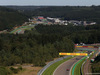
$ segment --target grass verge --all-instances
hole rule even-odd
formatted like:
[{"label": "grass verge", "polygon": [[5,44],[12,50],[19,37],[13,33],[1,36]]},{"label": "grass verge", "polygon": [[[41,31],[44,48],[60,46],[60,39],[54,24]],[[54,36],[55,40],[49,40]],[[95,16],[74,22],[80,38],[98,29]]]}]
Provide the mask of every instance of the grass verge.
[{"label": "grass verge", "polygon": [[19,31],[22,30],[32,30],[30,29],[34,28],[34,26],[22,26],[18,28],[11,31],[10,33],[14,33]]},{"label": "grass verge", "polygon": [[45,70],[42,75],[53,75],[53,73],[58,66],[64,62],[74,57],[69,57],[65,59],[57,62],[52,65]]}]

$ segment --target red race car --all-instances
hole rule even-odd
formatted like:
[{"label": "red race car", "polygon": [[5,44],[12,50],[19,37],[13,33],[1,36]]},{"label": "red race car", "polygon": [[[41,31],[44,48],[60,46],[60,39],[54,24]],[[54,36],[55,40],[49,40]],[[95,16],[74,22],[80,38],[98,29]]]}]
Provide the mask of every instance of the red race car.
[{"label": "red race car", "polygon": [[69,71],[69,69],[66,69],[66,71]]}]

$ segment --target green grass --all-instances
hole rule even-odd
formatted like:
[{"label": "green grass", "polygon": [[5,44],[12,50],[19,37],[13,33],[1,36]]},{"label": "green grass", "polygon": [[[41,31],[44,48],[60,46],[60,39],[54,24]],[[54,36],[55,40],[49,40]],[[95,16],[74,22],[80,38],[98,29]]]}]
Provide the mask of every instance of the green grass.
[{"label": "green grass", "polygon": [[22,30],[32,30],[30,29],[34,28],[34,26],[24,26],[20,27],[10,32],[10,33],[14,33],[18,31],[20,32]]},{"label": "green grass", "polygon": [[71,75],[81,75],[81,67],[83,62],[85,61],[86,57],[83,58],[75,64],[73,68],[72,69],[71,73],[73,74]]},{"label": "green grass", "polygon": [[82,53],[85,53],[87,51],[82,51]]},{"label": "green grass", "polygon": [[42,75],[53,75],[53,73],[58,66],[64,62],[74,57],[69,57],[65,59],[57,62],[52,65],[45,70]]},{"label": "green grass", "polygon": [[7,69],[3,67],[0,67],[0,75],[7,75]]},{"label": "green grass", "polygon": [[20,29],[21,28],[18,28],[14,30],[9,33],[14,33]]}]

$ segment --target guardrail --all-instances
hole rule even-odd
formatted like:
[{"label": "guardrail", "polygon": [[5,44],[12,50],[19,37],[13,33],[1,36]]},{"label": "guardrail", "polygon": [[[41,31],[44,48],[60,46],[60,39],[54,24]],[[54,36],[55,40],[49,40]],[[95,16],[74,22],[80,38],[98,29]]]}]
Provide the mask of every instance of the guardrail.
[{"label": "guardrail", "polygon": [[63,57],[62,57],[50,62],[40,70],[37,74],[38,75],[42,75],[42,74],[47,68],[53,64],[66,58],[71,57],[69,56],[65,56]]},{"label": "guardrail", "polygon": [[[87,59],[82,63],[81,70],[81,75],[84,75],[84,72],[82,70],[84,69],[82,69],[87,60]],[[93,54],[89,54],[88,57],[91,57],[89,56]]]},{"label": "guardrail", "polygon": [[84,64],[85,64],[86,61],[85,60],[82,64],[81,69],[81,75],[84,75],[82,70],[84,69],[82,69]]}]

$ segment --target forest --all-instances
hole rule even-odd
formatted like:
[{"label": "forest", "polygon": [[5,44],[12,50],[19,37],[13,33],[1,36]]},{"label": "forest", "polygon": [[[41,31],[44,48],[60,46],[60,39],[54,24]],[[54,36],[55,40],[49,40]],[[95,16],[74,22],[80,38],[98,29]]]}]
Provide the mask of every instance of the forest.
[{"label": "forest", "polygon": [[43,34],[53,34],[60,35],[64,37],[68,37],[66,38],[70,39],[75,43],[79,43],[83,42],[88,44],[91,43],[89,44],[94,43],[99,43],[100,41],[99,37],[100,39],[100,25],[96,25],[88,26],[84,27],[86,26],[73,26],[69,25],[67,26],[53,25],[49,26],[39,25],[35,27],[37,30],[39,32]]},{"label": "forest", "polygon": [[16,6],[0,6],[0,31],[2,30],[11,29],[15,26],[19,26],[23,24],[23,23],[28,21],[28,18],[32,18],[32,16],[37,16],[52,17],[56,17],[66,20],[64,19],[69,20],[77,20],[86,21],[84,20],[89,21],[93,21],[98,23],[96,24],[100,24],[100,6],[88,6],[90,7],[86,6],[18,6],[20,7]]},{"label": "forest", "polygon": [[26,31],[26,33],[22,35],[15,34],[17,35],[11,34],[1,34],[0,37],[0,65],[8,66],[16,64],[31,63],[32,63],[37,66],[44,66],[46,61],[49,61],[56,57],[58,57],[59,52],[72,52],[74,49],[74,43],[69,39],[63,37],[59,35],[55,35],[51,34],[52,35],[46,34],[41,34],[33,30],[31,31]]},{"label": "forest", "polygon": [[19,26],[23,24],[23,23],[28,21],[28,18],[32,18],[33,16],[37,16],[52,17],[56,17],[60,18],[64,20],[77,20],[86,21],[84,20],[89,21],[93,21],[98,23],[96,24],[100,24],[100,6],[0,6],[0,31],[2,30],[6,30],[7,28],[7,30],[11,29],[15,26]]},{"label": "forest", "polygon": [[28,17],[27,16],[23,14],[18,12],[18,11],[8,8],[2,7],[0,5],[0,31],[5,30],[9,30],[16,26],[20,26],[21,25],[26,21],[28,21]]},{"label": "forest", "polygon": [[79,20],[83,21],[81,20],[85,21],[83,20],[90,21],[94,21],[98,23],[99,25],[100,23],[100,13],[99,15],[100,11],[100,6],[96,6],[92,5],[93,6],[18,6],[20,7],[16,6],[5,6],[8,8],[12,8],[16,10],[19,10],[23,13],[30,17],[35,16],[40,16],[49,17],[53,17],[54,18],[55,17],[68,20],[77,20],[81,21]]},{"label": "forest", "polygon": [[[0,34],[0,66],[9,66],[19,64],[29,63],[34,65],[32,66],[44,66],[45,64],[45,62],[53,60],[53,58],[59,57],[59,52],[73,52],[74,50],[74,44],[77,43],[82,43],[80,42],[89,43],[95,43],[100,42],[100,38],[99,40],[100,34],[100,25],[86,26],[87,27],[81,26],[75,26],[67,25],[69,26],[62,25],[64,26],[56,25],[47,26],[43,25],[37,25],[36,27],[31,30],[27,30],[26,29],[25,34]],[[16,70],[11,68],[15,73],[16,71]],[[7,69],[1,67],[2,70]],[[10,75],[10,72],[8,71],[6,72]]]},{"label": "forest", "polygon": [[44,66],[47,61],[50,61],[54,59],[55,58],[60,57],[59,54],[59,52],[73,52],[74,50],[74,44],[70,39],[63,37],[59,35],[54,34],[48,35],[50,34],[42,34],[33,29],[31,30],[33,31],[25,31],[25,34],[0,34],[0,67],[1,65],[0,70],[0,75],[11,75],[12,73],[16,73],[21,70],[20,68],[16,69],[12,68],[14,67],[8,68],[5,67],[10,66],[11,66],[19,64],[21,65],[24,64],[33,64],[33,66]]},{"label": "forest", "polygon": [[45,65],[45,62],[48,61],[52,60],[54,58],[59,56],[58,53],[61,52],[73,52],[74,48],[74,44],[77,43],[82,43],[80,42],[89,43],[99,43],[100,41],[99,36],[100,38],[100,25],[88,26],[87,27],[81,26],[68,26],[52,25],[50,26],[38,25],[30,31],[28,30],[25,31],[25,34],[15,34],[1,34],[0,37],[0,65],[11,66],[9,65],[19,64],[28,63],[32,63],[37,66],[41,66]]},{"label": "forest", "polygon": [[31,12],[29,13],[33,15],[31,16],[38,16],[39,15],[47,17],[57,17],[62,19],[71,20],[80,20],[78,21],[82,20],[85,21],[83,20],[90,21],[94,21],[98,23],[99,25],[100,23],[100,13],[99,15],[100,11],[100,6],[89,6],[91,7],[85,6],[53,6],[49,7],[37,9],[34,10],[32,14]]}]

